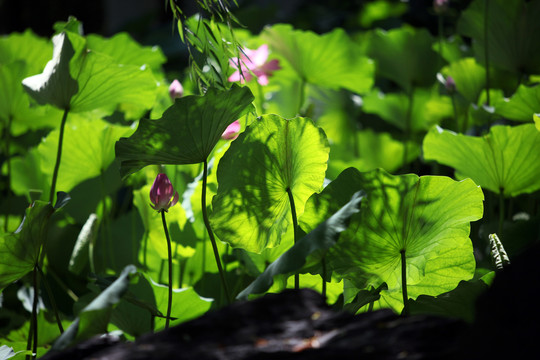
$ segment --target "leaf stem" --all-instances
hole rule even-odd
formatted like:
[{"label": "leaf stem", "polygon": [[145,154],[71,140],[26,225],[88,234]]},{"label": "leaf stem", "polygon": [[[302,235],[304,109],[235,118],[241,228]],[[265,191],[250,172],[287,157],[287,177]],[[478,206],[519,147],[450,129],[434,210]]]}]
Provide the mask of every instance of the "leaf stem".
[{"label": "leaf stem", "polygon": [[55,166],[53,174],[49,198],[49,201],[52,205],[54,202],[54,198],[56,185],[59,169],[61,159],[64,131],[67,118],[69,112],[69,108],[65,108],[64,111],[60,127],[60,131],[59,135],[58,144],[57,154]]},{"label": "leaf stem", "polygon": [[322,297],[326,299],[327,288],[326,281],[326,259],[325,255],[322,259],[321,263],[322,267],[322,272],[321,276],[322,280]]},{"label": "leaf stem", "polygon": [[408,308],[408,303],[407,284],[406,263],[406,253],[405,249],[400,250],[401,258],[401,263],[402,291],[403,301],[404,307],[402,313],[403,315],[407,316],[409,311]]},{"label": "leaf stem", "polygon": [[207,159],[204,160],[203,175],[202,194],[201,198],[202,206],[202,212],[205,225],[207,229],[208,234],[210,238],[216,262],[219,272],[223,288],[225,292],[227,303],[228,304],[232,303],[227,284],[225,277],[225,273],[222,266],[219,253],[214,235],[211,228],[207,213],[206,204],[206,193],[207,183],[208,167],[208,163]]},{"label": "leaf stem", "polygon": [[302,115],[301,113],[303,105],[305,101],[306,80],[303,78],[302,78],[299,91],[299,102],[297,114],[301,116]]},{"label": "leaf stem", "polygon": [[172,304],[172,290],[173,282],[172,284],[173,279],[172,270],[172,255],[171,242],[167,226],[165,215],[165,211],[161,209],[160,213],[161,213],[162,222],[167,242],[168,256],[168,302],[166,320],[165,329],[169,329],[169,324],[171,312]]},{"label": "leaf stem", "polygon": [[489,68],[489,61],[488,38],[488,17],[489,9],[488,5],[490,0],[484,0],[484,52],[486,69],[486,102],[487,106],[490,106],[490,95],[489,91],[490,87]]},{"label": "leaf stem", "polygon": [[6,155],[7,175],[7,187],[6,206],[6,210],[4,226],[4,232],[8,233],[9,213],[9,209],[11,208],[9,203],[10,199],[9,192],[11,189],[11,172],[10,149],[10,142],[11,136],[10,134],[11,130],[12,118],[11,114],[8,118],[8,122],[6,127],[4,136],[5,136]]},{"label": "leaf stem", "polygon": [[36,359],[37,353],[38,332],[37,321],[38,292],[37,267],[37,263],[33,270],[33,298],[31,319],[31,323],[29,329],[29,334],[27,344],[27,351],[32,350],[32,355],[27,355],[26,358],[29,359]]},{"label": "leaf stem", "polygon": [[505,216],[504,217],[505,208],[504,210],[505,205],[504,200],[504,189],[500,187],[499,192],[499,215],[498,234],[497,232],[498,237],[502,239],[503,237],[504,220]]},{"label": "leaf stem", "polygon": [[60,333],[61,335],[64,331],[60,318],[58,310],[55,299],[53,293],[45,276],[40,266],[36,266],[36,267],[40,274],[47,293],[54,313]]},{"label": "leaf stem", "polygon": [[[293,227],[294,242],[296,245],[297,239],[297,227],[298,225],[294,199],[294,198],[291,190],[289,186],[286,191],[288,195],[291,208]],[[299,289],[299,275],[297,272],[294,276],[295,287],[293,288],[298,289]]]},{"label": "leaf stem", "polygon": [[404,139],[403,163],[402,166],[406,172],[406,165],[408,157],[408,142],[411,136],[411,118],[412,116],[414,87],[411,87],[409,94],[409,98],[407,111],[405,120]]},{"label": "leaf stem", "polygon": [[261,111],[260,115],[263,115],[264,113],[264,107],[265,103],[264,92],[262,86],[262,85],[257,82],[256,81],[257,85],[259,98],[259,104]]}]

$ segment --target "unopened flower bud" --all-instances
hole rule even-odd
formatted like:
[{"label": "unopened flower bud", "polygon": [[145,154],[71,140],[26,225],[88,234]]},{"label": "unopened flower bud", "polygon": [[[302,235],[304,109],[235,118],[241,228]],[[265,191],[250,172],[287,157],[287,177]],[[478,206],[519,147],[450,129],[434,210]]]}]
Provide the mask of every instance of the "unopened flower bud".
[{"label": "unopened flower bud", "polygon": [[154,210],[159,211],[163,211],[167,212],[170,207],[175,205],[178,202],[179,196],[178,192],[174,191],[174,189],[171,183],[166,174],[161,173],[157,175],[157,176],[151,188],[150,193],[151,206]]},{"label": "unopened flower bud", "polygon": [[174,99],[179,98],[183,96],[184,90],[182,84],[176,79],[170,84],[169,89],[169,93],[170,97],[174,102]]}]

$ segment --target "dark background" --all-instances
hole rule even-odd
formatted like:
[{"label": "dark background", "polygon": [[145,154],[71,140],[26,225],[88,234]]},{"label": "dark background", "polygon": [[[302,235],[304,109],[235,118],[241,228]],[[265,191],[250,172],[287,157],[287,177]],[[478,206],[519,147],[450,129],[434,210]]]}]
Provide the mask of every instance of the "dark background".
[{"label": "dark background", "polygon": [[[74,0],[0,0],[0,34],[8,34],[14,31],[21,32],[30,27],[38,35],[49,37],[53,34],[52,25],[58,21],[66,21],[71,14],[82,21],[85,33],[97,33],[107,37],[121,31],[127,31],[138,41],[145,45],[159,45],[170,60],[187,58],[183,44],[180,42],[172,13],[169,7],[169,0],[96,0],[92,1]],[[368,0],[344,0],[340,1],[320,0],[237,0],[239,7],[234,6],[234,0],[229,0],[233,12],[242,24],[255,34],[259,33],[265,25],[277,23],[291,23],[295,28],[324,33],[336,27],[341,27],[349,31],[364,30],[359,23],[359,15]],[[436,33],[436,18],[433,13],[431,0],[409,0],[409,12],[398,18],[392,18],[377,22],[373,26],[387,29],[397,27],[406,22],[414,26],[427,28]],[[175,0],[187,16],[199,11],[195,0]],[[451,6],[456,14],[471,1],[451,1]],[[399,0],[387,0],[398,4]]]}]

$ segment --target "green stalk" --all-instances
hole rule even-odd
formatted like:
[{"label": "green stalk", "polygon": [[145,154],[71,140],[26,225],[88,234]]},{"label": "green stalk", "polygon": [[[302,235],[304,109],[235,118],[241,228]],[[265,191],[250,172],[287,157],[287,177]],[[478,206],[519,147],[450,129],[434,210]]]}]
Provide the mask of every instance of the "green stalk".
[{"label": "green stalk", "polygon": [[504,238],[503,237],[503,230],[505,214],[504,213],[505,209],[504,208],[504,189],[500,187],[499,198],[499,217],[498,232],[497,234],[500,239]]},{"label": "green stalk", "polygon": [[402,293],[404,306],[402,314],[404,315],[408,315],[409,311],[407,302],[408,298],[407,289],[407,285],[406,276],[407,278],[406,269],[406,256],[405,249],[400,250],[401,257],[402,289]]},{"label": "green stalk", "polygon": [[206,193],[208,169],[207,158],[204,161],[203,175],[202,194],[201,198],[202,206],[202,212],[204,221],[208,234],[210,238],[216,262],[219,272],[223,288],[224,289],[227,301],[228,304],[232,303],[225,277],[225,273],[222,266],[215,238],[211,228],[207,213],[206,204]]},{"label": "green stalk", "polygon": [[489,76],[489,61],[488,38],[488,16],[489,10],[488,3],[489,5],[489,0],[485,0],[484,13],[484,46],[485,44],[484,52],[486,68],[485,67],[486,73],[486,96],[487,106],[490,106],[490,95],[489,91],[490,87]]},{"label": "green stalk", "polygon": [[410,141],[411,133],[411,121],[413,105],[413,100],[414,88],[411,88],[409,94],[408,108],[407,111],[405,121],[405,134],[403,158],[402,166],[405,171],[406,169],[406,165],[408,157],[408,141]]},{"label": "green stalk", "polygon": [[326,299],[327,288],[326,287],[326,278],[325,280],[326,274],[326,262],[325,255],[322,259],[321,266],[322,264],[322,272],[321,276],[322,280],[322,296]]},{"label": "green stalk", "polygon": [[299,104],[297,114],[300,115],[301,115],[301,111],[304,103],[305,101],[305,93],[306,83],[305,79],[302,78],[301,85],[300,83],[299,100]]},{"label": "green stalk", "polygon": [[[456,102],[455,97],[455,95],[452,91],[450,98],[451,96],[452,105],[453,109],[453,113],[456,126],[456,131],[460,131],[460,127],[457,110]],[[466,129],[462,128],[461,131],[463,133],[465,133]]]},{"label": "green stalk", "polygon": [[49,202],[52,204],[54,203],[54,199],[55,191],[59,168],[61,159],[64,130],[67,118],[69,112],[69,108],[66,108],[64,111],[61,123],[58,143],[58,147],[55,166],[52,181],[49,198]]},{"label": "green stalk", "polygon": [[173,281],[172,268],[173,270],[172,263],[172,253],[171,242],[169,234],[165,217],[165,210],[160,210],[161,214],[162,222],[167,242],[168,256],[168,278],[169,276],[168,285],[168,302],[166,320],[165,329],[169,329],[169,324],[171,312],[172,304],[172,291]]},{"label": "green stalk", "polygon": [[[11,173],[10,150],[10,140],[11,136],[10,135],[12,120],[12,116],[9,116],[7,126],[5,129],[5,138],[6,154],[7,176],[7,189],[9,193],[11,186]],[[4,232],[8,233],[9,212],[10,206],[9,202],[10,196],[9,198],[9,194],[6,198],[6,210],[4,226]]]},{"label": "green stalk", "polygon": [[52,306],[60,333],[61,335],[64,331],[60,318],[59,313],[53,293],[45,276],[41,268],[42,267],[37,266],[37,268],[40,274],[47,293]]},{"label": "green stalk", "polygon": [[38,295],[37,265],[36,263],[33,272],[33,287],[34,291],[33,296],[32,313],[28,339],[27,344],[27,351],[32,350],[32,355],[27,355],[25,359],[36,359],[37,351],[38,336],[37,317]]},{"label": "green stalk", "polygon": [[102,220],[101,224],[103,233],[104,240],[106,244],[110,265],[111,269],[116,269],[116,263],[114,253],[114,243],[111,241],[112,237],[110,230],[110,225],[107,214],[108,210],[107,205],[107,197],[105,184],[104,177],[104,172],[105,171],[101,170],[100,175],[100,182],[102,201]]},{"label": "green stalk", "polygon": [[264,92],[262,86],[257,82],[256,81],[257,85],[259,98],[259,104],[261,111],[261,115],[265,114],[264,113],[264,103],[265,105]]},{"label": "green stalk", "polygon": [[[289,199],[291,210],[293,225],[294,242],[296,245],[297,239],[297,225],[298,227],[295,205],[293,195],[291,190],[288,186],[287,191],[287,192]],[[298,289],[299,289],[299,275],[297,272],[294,277],[295,287],[293,288]]]},{"label": "green stalk", "polygon": [[438,35],[439,55],[439,62],[440,60],[439,68],[442,68],[443,52],[443,19],[442,15],[437,15],[438,21]]}]

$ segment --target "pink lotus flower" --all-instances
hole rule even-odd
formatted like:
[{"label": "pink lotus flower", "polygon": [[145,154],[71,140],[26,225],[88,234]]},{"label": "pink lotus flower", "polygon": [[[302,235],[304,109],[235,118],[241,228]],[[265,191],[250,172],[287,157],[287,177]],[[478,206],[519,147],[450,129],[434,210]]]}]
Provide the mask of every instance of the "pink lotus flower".
[{"label": "pink lotus flower", "polygon": [[179,196],[178,192],[175,192],[171,183],[166,174],[160,172],[157,176],[151,188],[150,193],[151,207],[155,210],[159,212],[163,211],[167,212],[169,208],[173,206],[178,202]]},{"label": "pink lotus flower", "polygon": [[170,97],[174,102],[174,99],[179,98],[183,96],[184,90],[182,84],[176,79],[170,84],[169,89],[169,93]]},{"label": "pink lotus flower", "polygon": [[236,71],[227,79],[231,82],[238,81],[242,83],[245,81],[249,81],[255,76],[259,84],[264,86],[268,84],[269,80],[268,79],[272,74],[273,71],[281,69],[279,65],[279,61],[276,59],[266,62],[269,54],[268,45],[262,44],[257,50],[253,50],[245,48],[240,58],[235,58],[229,59],[230,64]]},{"label": "pink lotus flower", "polygon": [[233,140],[237,138],[239,134],[241,128],[239,120],[235,121],[229,125],[222,135],[222,139],[227,140]]}]

